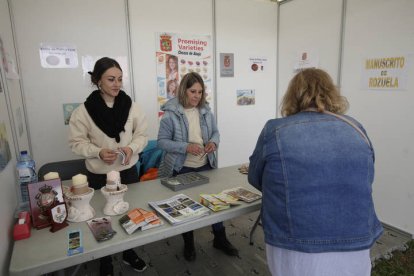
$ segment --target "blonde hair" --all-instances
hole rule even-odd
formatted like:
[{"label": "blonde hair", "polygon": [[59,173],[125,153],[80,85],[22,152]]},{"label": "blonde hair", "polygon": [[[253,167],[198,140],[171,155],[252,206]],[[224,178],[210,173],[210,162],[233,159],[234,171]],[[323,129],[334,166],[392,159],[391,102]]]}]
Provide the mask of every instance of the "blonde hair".
[{"label": "blonde hair", "polygon": [[320,69],[310,68],[302,70],[296,74],[290,82],[287,90],[282,100],[281,111],[282,116],[289,116],[310,108],[316,108],[318,112],[322,112],[325,110],[335,113],[344,114],[348,108],[349,104],[346,98],[340,95],[340,90],[336,87],[328,73]]},{"label": "blonde hair", "polygon": [[188,106],[188,98],[186,93],[187,89],[191,88],[195,83],[199,83],[201,85],[202,89],[202,97],[198,105],[198,107],[202,107],[206,104],[206,100],[205,87],[202,77],[197,73],[196,72],[192,72],[185,75],[184,76],[181,81],[178,90],[178,97],[177,95],[180,104],[184,107]]}]

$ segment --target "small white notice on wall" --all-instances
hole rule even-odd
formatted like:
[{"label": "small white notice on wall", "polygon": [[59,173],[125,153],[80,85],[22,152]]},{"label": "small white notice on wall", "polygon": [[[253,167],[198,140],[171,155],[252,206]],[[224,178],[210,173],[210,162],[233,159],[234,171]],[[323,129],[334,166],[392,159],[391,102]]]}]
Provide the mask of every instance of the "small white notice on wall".
[{"label": "small white notice on wall", "polygon": [[409,55],[405,56],[401,55],[402,56],[397,55],[395,56],[389,56],[370,58],[363,59],[362,74],[361,85],[363,89],[378,90],[407,90],[408,75],[408,71],[407,69],[409,62],[408,63]]},{"label": "small white notice on wall", "polygon": [[296,71],[307,68],[318,68],[319,62],[319,57],[316,51],[304,50],[298,52],[294,63],[294,71]]},{"label": "small white notice on wall", "polygon": [[267,65],[268,59],[265,57],[251,57],[249,58],[249,62],[250,70],[253,72],[264,72],[266,69],[267,71]]},{"label": "small white notice on wall", "polygon": [[57,43],[41,43],[39,51],[40,55],[41,66],[44,68],[74,68],[78,67],[78,61],[77,50],[74,45]]}]

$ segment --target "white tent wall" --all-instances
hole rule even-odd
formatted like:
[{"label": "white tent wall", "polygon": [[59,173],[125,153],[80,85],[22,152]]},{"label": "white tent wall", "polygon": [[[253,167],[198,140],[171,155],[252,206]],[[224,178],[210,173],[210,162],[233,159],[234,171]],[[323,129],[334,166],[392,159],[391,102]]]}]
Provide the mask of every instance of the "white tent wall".
[{"label": "white tent wall", "polygon": [[[11,79],[6,76],[6,71],[3,62],[0,62],[0,84],[1,88],[0,97],[0,125],[1,131],[0,140],[1,146],[0,148],[3,159],[7,153],[9,148],[11,155],[7,165],[2,164],[3,168],[0,172],[1,193],[0,194],[0,225],[4,228],[0,232],[0,275],[8,275],[8,267],[13,240],[12,233],[14,221],[14,212],[17,205],[16,182],[15,163],[16,165],[16,155],[19,151],[19,143],[23,149],[27,149],[28,142],[24,119],[24,116],[19,117],[18,121],[16,117],[16,112],[23,112],[19,79]],[[17,71],[17,65],[11,25],[10,15],[7,0],[0,0],[0,38],[3,44],[3,48],[8,60],[12,60]],[[2,55],[0,52],[0,60],[2,60]],[[8,147],[5,144],[7,139]],[[8,71],[11,72],[12,68]]]},{"label": "white tent wall", "polygon": [[[365,127],[372,141],[376,154],[376,172],[373,190],[376,207],[381,220],[398,228],[414,234],[414,187],[413,183],[414,175],[413,165],[414,161],[414,125],[411,120],[414,107],[414,64],[413,60],[414,46],[414,19],[413,15],[414,7],[414,1],[408,0],[397,0],[393,1],[379,0],[347,0],[342,77],[342,88],[350,103],[350,109],[349,114],[358,119]],[[408,79],[407,90],[366,90],[361,87],[361,81],[363,61],[368,58],[394,57],[396,56],[405,56],[410,59],[405,61],[408,66]]]},{"label": "white tent wall", "polygon": [[[365,127],[373,143],[376,153],[376,175],[373,189],[373,193],[376,209],[381,221],[413,234],[414,232],[414,221],[411,212],[414,208],[414,188],[413,184],[414,172],[411,168],[414,163],[413,146],[414,124],[407,121],[414,107],[414,82],[409,77],[407,89],[400,91],[391,90],[385,91],[363,89],[361,85],[363,60],[370,57],[383,57],[408,56],[408,76],[413,76],[413,56],[414,42],[413,31],[414,19],[411,14],[414,9],[414,2],[405,0],[390,1],[382,0],[367,0],[363,1],[353,0],[317,0],[313,1],[299,0],[291,0],[280,5],[279,28],[278,39],[279,43],[278,62],[278,98],[280,102],[293,75],[293,65],[297,60],[298,52],[308,50],[316,52],[319,59],[318,67],[327,71],[340,87],[343,94],[351,102],[348,114],[359,120]],[[345,13],[343,40],[341,45],[341,21],[342,7]]]},{"label": "white tent wall", "polygon": [[[37,1],[26,0],[12,1],[11,5],[14,16],[14,24],[21,68],[21,76],[23,80],[23,85],[29,125],[32,153],[38,168],[45,163],[56,161],[80,158],[70,152],[68,145],[68,126],[64,124],[63,103],[82,103],[93,89],[90,83],[90,78],[88,74],[84,74],[82,66],[82,56],[100,57],[104,56],[117,57],[128,57],[127,29],[125,7],[123,3],[117,0],[106,0],[104,5],[100,0],[82,1],[84,0],[62,1],[41,0]],[[79,64],[77,68],[45,68],[41,67],[39,51],[41,43],[60,43],[74,45],[77,50]],[[125,78],[124,87],[130,87],[129,79]],[[129,68],[123,68],[125,72]]]},{"label": "white tent wall", "polygon": [[[217,70],[217,116],[221,139],[219,151],[219,166],[221,167],[248,162],[249,157],[253,151],[258,137],[266,121],[276,117],[276,58],[277,4],[269,2],[244,0],[218,0],[216,4],[216,24],[217,46],[216,50]],[[234,53],[234,77],[220,77],[219,67],[220,53]],[[236,89],[255,89],[255,105],[237,106]],[[262,72],[253,72],[250,67],[249,58],[267,58],[267,64]]]},{"label": "white tent wall", "polygon": [[157,139],[159,125],[158,112],[156,68],[156,33],[162,32],[195,35],[209,35],[213,40],[213,34],[212,1],[202,0],[180,0],[176,1],[156,0],[141,0],[139,1],[128,1],[128,5],[130,26],[131,44],[132,62],[134,69],[135,99],[145,111],[148,122],[148,134],[151,139]]},{"label": "white tent wall", "polygon": [[[82,56],[127,56],[133,71],[129,86],[135,91],[128,91],[145,110],[149,123],[148,137],[155,139],[158,132],[158,109],[155,68],[155,32],[174,32],[184,34],[211,35],[213,42],[215,37],[213,25],[217,13],[217,36],[220,41],[216,54],[222,51],[233,51],[236,59],[235,77],[231,79],[217,79],[214,107],[218,114],[223,114],[218,120],[222,143],[219,149],[219,165],[223,166],[247,162],[261,128],[267,119],[275,117],[276,111],[275,72],[276,64],[276,14],[277,4],[265,1],[250,0],[232,1],[183,0],[175,1],[164,0],[146,1],[107,1],[104,6],[97,0],[88,1],[74,0],[69,3],[62,1],[40,0],[35,2],[27,0],[16,1],[11,0],[14,17],[16,34],[20,56],[24,89],[30,128],[32,152],[39,168],[46,162],[78,158],[70,152],[67,143],[68,128],[63,123],[63,103],[82,103],[92,89],[88,76],[83,76],[82,63]],[[78,57],[79,67],[71,69],[53,69],[40,67],[39,48],[41,43],[64,43],[76,46]],[[236,106],[236,89],[256,89],[256,104],[252,106]],[[254,75],[249,72],[249,57],[266,57],[268,67],[264,73]],[[245,20],[253,16],[261,20]]]},{"label": "white tent wall", "polygon": [[306,52],[314,55],[309,58],[319,60],[318,67],[327,71],[336,83],[340,58],[341,17],[342,11],[342,0],[316,0],[312,1],[304,0],[293,0],[282,3],[279,7],[279,17],[278,40],[279,44],[278,59],[278,102],[279,106],[287,88],[290,80],[295,75],[294,65],[299,62],[300,53]]}]

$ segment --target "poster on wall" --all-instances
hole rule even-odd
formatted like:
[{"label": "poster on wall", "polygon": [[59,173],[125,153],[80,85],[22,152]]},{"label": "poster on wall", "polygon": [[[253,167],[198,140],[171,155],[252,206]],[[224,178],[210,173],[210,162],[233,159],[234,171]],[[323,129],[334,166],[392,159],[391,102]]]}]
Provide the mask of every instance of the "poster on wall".
[{"label": "poster on wall", "polygon": [[64,122],[65,125],[68,125],[71,117],[72,112],[81,104],[79,103],[65,103],[67,104],[63,104]]},{"label": "poster on wall", "polygon": [[379,90],[406,90],[407,88],[408,72],[407,68],[409,63],[408,60],[408,56],[401,56],[398,55],[394,56],[389,56],[381,57],[367,58],[363,60],[362,71],[362,78],[361,83],[362,89]]},{"label": "poster on wall", "polygon": [[319,64],[319,56],[317,52],[318,51],[310,50],[301,50],[303,51],[299,51],[296,53],[296,57],[294,63],[294,71],[296,72],[302,69],[311,68],[318,68]]},{"label": "poster on wall", "polygon": [[18,75],[15,63],[13,59],[10,54],[6,51],[6,47],[5,49],[1,36],[0,39],[0,54],[1,62],[2,62],[5,73],[6,78],[9,79],[19,79],[19,75]]},{"label": "poster on wall", "polygon": [[162,115],[161,106],[166,103],[169,99],[176,97],[180,80],[186,74],[192,72],[198,73],[203,79],[205,86],[206,98],[210,106],[214,111],[213,102],[213,77],[211,37],[207,35],[192,35],[172,33],[163,33],[156,33],[156,64],[158,100],[159,108],[158,115],[159,119]]},{"label": "poster on wall", "polygon": [[0,173],[6,167],[8,163],[11,159],[11,153],[9,144],[8,139],[5,123],[3,122],[4,121],[0,122]]},{"label": "poster on wall", "polygon": [[236,90],[237,100],[237,105],[254,105],[255,103],[255,90],[253,89],[239,89],[241,90]]},{"label": "poster on wall", "polygon": [[56,43],[40,43],[40,47],[39,50],[41,66],[44,68],[78,68],[78,59],[76,46],[70,44]]},{"label": "poster on wall", "polygon": [[220,53],[220,77],[234,77],[234,54],[232,53]]}]

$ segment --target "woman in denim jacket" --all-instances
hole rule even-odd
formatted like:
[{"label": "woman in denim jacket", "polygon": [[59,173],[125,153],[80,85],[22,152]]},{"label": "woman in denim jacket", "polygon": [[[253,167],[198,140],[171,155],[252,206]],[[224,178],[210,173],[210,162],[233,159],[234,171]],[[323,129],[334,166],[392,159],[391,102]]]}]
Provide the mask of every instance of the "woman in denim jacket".
[{"label": "woman in denim jacket", "polygon": [[383,229],[375,213],[372,195],[372,185],[374,177],[374,151],[365,131],[360,123],[350,117],[341,115],[348,109],[348,102],[340,93],[327,73],[319,69],[305,69],[297,74],[291,81],[282,103],[282,114],[284,118],[269,120],[259,136],[256,147],[250,159],[248,180],[251,184],[263,193],[261,216],[264,229],[268,266],[273,275],[303,276],[342,275],[370,275],[371,267],[369,249],[382,233]]},{"label": "woman in denim jacket", "polygon": [[[205,87],[203,80],[199,74],[193,72],[185,75],[181,81],[178,90],[178,96],[168,101],[162,108],[164,112],[160,125],[158,136],[158,147],[164,150],[165,154],[159,169],[159,177],[167,177],[190,172],[198,172],[211,169],[216,168],[216,159],[215,152],[219,143],[219,132],[213,115],[206,101]],[[218,249],[229,255],[234,256],[238,256],[238,250],[227,240],[223,223],[221,222],[212,225],[214,235],[213,246]],[[196,257],[196,253],[194,245],[194,240],[193,231],[183,233],[184,243],[184,258],[189,261],[194,261]]]}]

